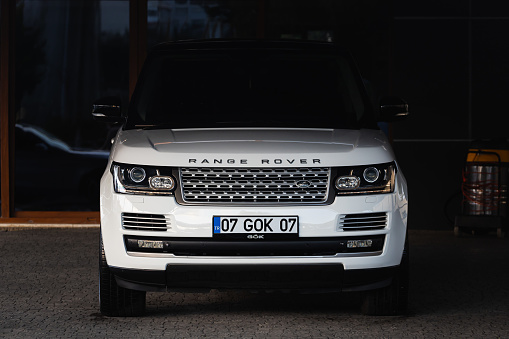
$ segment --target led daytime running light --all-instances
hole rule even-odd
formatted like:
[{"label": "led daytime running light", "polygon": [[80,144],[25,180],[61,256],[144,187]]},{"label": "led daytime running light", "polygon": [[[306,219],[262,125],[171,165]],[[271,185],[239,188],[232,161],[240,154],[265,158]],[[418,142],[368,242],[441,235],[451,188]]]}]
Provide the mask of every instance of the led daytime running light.
[{"label": "led daytime running light", "polygon": [[166,176],[154,176],[149,179],[150,186],[154,189],[170,190],[174,188],[175,186],[175,182],[173,178]]},{"label": "led daytime running light", "polygon": [[336,181],[336,186],[339,190],[352,189],[358,188],[360,185],[360,178],[356,176],[340,176]]}]

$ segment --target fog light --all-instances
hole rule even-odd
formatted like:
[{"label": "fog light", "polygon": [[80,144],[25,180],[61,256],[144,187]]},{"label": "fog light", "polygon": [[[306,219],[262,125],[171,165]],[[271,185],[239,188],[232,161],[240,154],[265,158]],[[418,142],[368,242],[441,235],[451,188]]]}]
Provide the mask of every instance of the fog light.
[{"label": "fog light", "polygon": [[340,176],[336,181],[336,187],[341,190],[350,189],[354,189],[360,186],[360,178],[356,176]]},{"label": "fog light", "polygon": [[170,190],[174,188],[175,184],[175,182],[172,177],[162,176],[155,176],[150,178],[149,183],[150,181],[150,186],[155,189],[159,189]]},{"label": "fog light", "polygon": [[144,240],[139,240],[137,241],[139,249],[140,248],[151,249],[163,249],[163,241]]},{"label": "fog light", "polygon": [[368,248],[372,247],[373,241],[370,239],[367,239],[363,240],[348,240],[347,244],[347,248]]}]

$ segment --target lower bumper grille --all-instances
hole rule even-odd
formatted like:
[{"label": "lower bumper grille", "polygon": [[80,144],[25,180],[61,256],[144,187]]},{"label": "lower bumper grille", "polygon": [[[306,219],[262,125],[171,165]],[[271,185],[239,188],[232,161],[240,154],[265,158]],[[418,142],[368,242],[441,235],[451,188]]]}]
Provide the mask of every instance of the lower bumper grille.
[{"label": "lower bumper grille", "polygon": [[353,214],[343,215],[340,219],[340,223],[339,227],[343,229],[343,231],[368,231],[384,229],[387,224],[387,215],[384,211],[380,213],[371,213]]},{"label": "lower bumper grille", "polygon": [[166,231],[170,226],[169,220],[163,215],[155,214],[124,213],[122,213],[122,225],[124,229],[132,230],[145,231]]}]

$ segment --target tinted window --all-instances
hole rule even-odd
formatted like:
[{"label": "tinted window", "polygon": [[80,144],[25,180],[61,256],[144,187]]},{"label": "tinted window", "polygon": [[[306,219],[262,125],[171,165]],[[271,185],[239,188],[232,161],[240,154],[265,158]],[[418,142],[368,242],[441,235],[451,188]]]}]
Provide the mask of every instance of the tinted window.
[{"label": "tinted window", "polygon": [[129,114],[128,128],[156,125],[170,128],[235,126],[256,127],[285,127],[356,128],[369,107],[357,77],[347,60],[334,55],[251,53],[242,53],[160,56],[151,58],[146,68]]}]

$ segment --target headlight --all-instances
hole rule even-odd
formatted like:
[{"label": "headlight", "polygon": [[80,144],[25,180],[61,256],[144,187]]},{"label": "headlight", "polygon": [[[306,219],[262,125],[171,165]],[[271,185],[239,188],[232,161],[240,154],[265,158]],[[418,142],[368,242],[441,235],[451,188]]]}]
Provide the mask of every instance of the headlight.
[{"label": "headlight", "polygon": [[163,195],[173,194],[173,190],[175,189],[175,180],[172,175],[172,169],[167,167],[143,166],[113,163],[111,170],[113,177],[113,182],[115,193],[134,194]]},{"label": "headlight", "polygon": [[128,170],[130,179],[135,183],[141,183],[146,177],[146,173],[144,169],[139,167],[135,167],[133,168]]},{"label": "headlight", "polygon": [[335,183],[336,192],[338,195],[355,194],[367,194],[390,193],[394,191],[395,174],[396,168],[394,163],[386,163],[388,164],[383,164],[348,167],[341,167],[337,168]]},{"label": "headlight", "polygon": [[363,172],[363,177],[365,181],[369,183],[373,183],[377,181],[380,175],[380,170],[379,170],[375,167],[367,167]]}]

